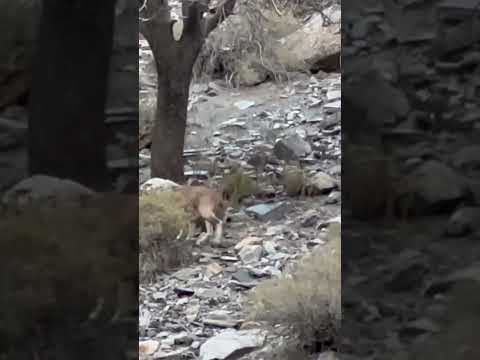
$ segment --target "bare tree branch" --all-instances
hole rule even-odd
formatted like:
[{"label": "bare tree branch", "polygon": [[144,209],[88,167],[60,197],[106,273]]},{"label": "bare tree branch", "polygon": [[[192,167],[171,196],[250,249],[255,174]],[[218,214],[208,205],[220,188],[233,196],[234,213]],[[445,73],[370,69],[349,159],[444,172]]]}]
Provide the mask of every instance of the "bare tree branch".
[{"label": "bare tree branch", "polygon": [[183,33],[178,42],[173,35],[173,25],[170,19],[170,11],[166,0],[139,0],[140,12],[146,21],[141,22],[142,33],[150,44],[157,67],[158,82],[157,87],[157,105],[154,125],[151,131],[152,153],[151,172],[153,176],[165,177],[177,181],[183,179],[183,152],[188,110],[188,97],[193,67],[208,34],[220,23],[233,12],[237,0],[221,0],[221,5],[215,6],[212,12],[206,15],[210,2],[209,0],[182,0]]},{"label": "bare tree branch", "polygon": [[149,42],[155,32],[169,30],[171,32],[172,21],[170,17],[170,8],[167,0],[139,0],[139,25],[140,31]]},{"label": "bare tree branch", "polygon": [[141,12],[146,8],[147,0],[138,0],[139,10],[139,12]]},{"label": "bare tree branch", "polygon": [[218,5],[213,14],[207,16],[205,19],[206,24],[205,25],[206,36],[218,26],[222,22],[229,16],[231,15],[234,9],[237,0],[224,0],[223,3]]},{"label": "bare tree branch", "polygon": [[203,13],[208,9],[207,5],[196,0],[182,0],[182,14],[184,18],[184,33],[190,35],[203,37]]},{"label": "bare tree branch", "polygon": [[184,33],[194,37],[204,38],[208,36],[210,32],[216,28],[220,23],[232,13],[237,0],[223,0],[213,11],[213,12],[204,17],[204,13],[208,12],[208,5],[211,1],[189,0],[184,0],[182,3],[182,8],[183,16],[186,17],[185,24]]}]

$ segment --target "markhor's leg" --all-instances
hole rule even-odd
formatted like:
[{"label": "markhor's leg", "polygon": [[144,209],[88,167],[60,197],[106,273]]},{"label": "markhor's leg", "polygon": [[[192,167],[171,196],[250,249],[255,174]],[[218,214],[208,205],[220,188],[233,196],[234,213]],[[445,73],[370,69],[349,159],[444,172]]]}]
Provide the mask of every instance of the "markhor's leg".
[{"label": "markhor's leg", "polygon": [[216,226],[215,232],[215,236],[213,240],[211,241],[215,244],[220,244],[222,240],[223,236],[223,221],[219,221],[217,225]]},{"label": "markhor's leg", "polygon": [[189,240],[193,238],[195,234],[195,226],[194,222],[190,222],[188,226],[188,230],[187,239]]},{"label": "markhor's leg", "polygon": [[209,221],[205,221],[205,224],[207,232],[202,234],[197,241],[197,245],[201,245],[213,234],[213,230],[212,225]]}]

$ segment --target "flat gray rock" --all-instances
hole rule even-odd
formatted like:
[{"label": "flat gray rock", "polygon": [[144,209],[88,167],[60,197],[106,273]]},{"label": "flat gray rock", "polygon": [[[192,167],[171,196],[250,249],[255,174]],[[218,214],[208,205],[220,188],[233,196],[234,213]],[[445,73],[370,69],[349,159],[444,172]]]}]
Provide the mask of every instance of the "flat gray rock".
[{"label": "flat gray rock", "polygon": [[278,203],[266,204],[260,204],[252,206],[246,209],[245,212],[252,215],[257,219],[262,221],[278,219],[282,218],[284,216],[288,206],[286,202],[276,202]]},{"label": "flat gray rock", "polygon": [[264,341],[264,336],[257,331],[253,330],[248,330],[238,331],[229,329],[222,332],[206,341],[200,348],[200,360],[223,360],[237,358],[254,350],[262,345]]},{"label": "flat gray rock", "polygon": [[281,160],[296,160],[299,158],[306,156],[312,152],[312,148],[309,142],[305,140],[298,134],[294,134],[283,139],[280,139],[276,141],[274,148],[274,153],[277,158]]}]

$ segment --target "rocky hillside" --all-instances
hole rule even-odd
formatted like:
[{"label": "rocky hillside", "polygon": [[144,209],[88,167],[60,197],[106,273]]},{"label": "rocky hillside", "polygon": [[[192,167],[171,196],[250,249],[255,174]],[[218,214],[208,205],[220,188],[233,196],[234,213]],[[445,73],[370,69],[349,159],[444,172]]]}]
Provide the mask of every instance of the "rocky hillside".
[{"label": "rocky hillside", "polygon": [[[340,223],[341,197],[340,137],[341,133],[341,82],[339,73],[318,71],[312,74],[287,71],[288,78],[281,81],[262,81],[254,86],[233,87],[222,79],[198,79],[192,83],[184,156],[186,160],[185,173],[189,180],[221,184],[234,171],[239,171],[255,185],[255,191],[246,195],[239,205],[230,211],[223,247],[193,246],[190,259],[186,264],[158,274],[153,281],[142,283],[140,289],[140,357],[148,359],[198,358],[203,359],[268,359],[278,355],[278,349],[301,356],[332,356],[328,350],[333,347],[330,335],[318,335],[306,344],[291,345],[293,337],[284,332],[276,333],[269,330],[267,321],[254,316],[250,303],[257,289],[259,294],[273,282],[288,277],[311,253],[322,253],[332,241],[328,231],[333,223]],[[140,39],[141,127],[147,132],[153,119],[155,76],[148,44]],[[296,274],[304,278],[304,284],[310,284],[311,274],[316,274],[313,289],[320,292],[321,299],[325,298],[325,285],[338,296],[340,283],[339,276],[324,281],[326,264],[335,263],[333,272],[339,275],[340,253],[326,257],[331,262],[315,261],[314,270]],[[285,289],[289,305],[279,303],[274,306],[274,314],[282,314],[285,305],[292,314],[299,311],[298,306],[304,306],[320,317],[330,313],[322,308],[322,301],[296,302],[295,296],[317,299],[295,288],[292,295]],[[152,191],[160,181],[150,178],[150,152],[145,142],[140,152],[140,188],[142,192]],[[282,325],[284,331],[295,322],[292,318]]]},{"label": "rocky hillside", "polygon": [[[470,32],[479,25],[472,16],[475,2],[460,3],[445,1],[415,2],[371,1],[368,6],[356,7],[351,3],[342,14],[345,32],[342,44],[342,77],[343,122],[347,145],[354,140],[359,148],[376,143],[375,151],[393,164],[391,185],[400,219],[388,222],[381,221],[373,228],[370,223],[354,221],[347,213],[348,205],[342,213],[344,250],[342,274],[345,328],[344,349],[353,359],[366,358],[376,359],[475,358],[479,353],[467,330],[473,323],[478,325],[478,300],[472,295],[478,281],[479,230],[478,221],[480,214],[478,125],[478,60],[478,39]],[[359,171],[355,176],[345,170],[344,178],[358,180],[347,187],[367,204],[382,191],[386,181],[380,168],[375,174]],[[354,169],[359,158],[353,154],[345,157],[344,168]],[[374,163],[365,160],[372,170]],[[373,190],[365,193],[365,186]]]}]

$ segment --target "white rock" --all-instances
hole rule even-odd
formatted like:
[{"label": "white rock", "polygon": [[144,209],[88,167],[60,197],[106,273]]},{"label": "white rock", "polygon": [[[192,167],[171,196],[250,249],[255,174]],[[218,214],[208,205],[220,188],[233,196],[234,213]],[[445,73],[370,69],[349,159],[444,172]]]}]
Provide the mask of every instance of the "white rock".
[{"label": "white rock", "polygon": [[139,327],[141,330],[145,330],[150,324],[152,317],[152,316],[149,310],[147,309],[142,309],[140,310],[139,319]]},{"label": "white rock", "polygon": [[235,250],[241,250],[243,247],[251,245],[257,245],[262,243],[262,238],[261,238],[254,236],[248,236],[235,245]]},{"label": "white rock", "polygon": [[332,100],[342,99],[341,98],[341,90],[329,90],[327,93],[327,100],[331,101]]},{"label": "white rock", "polygon": [[167,179],[157,178],[152,178],[147,181],[141,185],[140,190],[141,192],[158,191],[170,191],[175,189],[179,187],[180,185],[172,181]]},{"label": "white rock", "polygon": [[243,247],[242,247],[238,254],[241,259],[243,263],[248,264],[257,262],[261,259],[263,252],[263,247],[259,245],[247,245]]},{"label": "white rock", "polygon": [[147,340],[145,341],[140,341],[139,344],[139,354],[140,356],[145,355],[150,355],[154,353],[159,347],[159,342],[155,340]]},{"label": "white rock", "polygon": [[331,22],[336,23],[340,23],[341,21],[341,9],[340,5],[336,4],[333,4],[332,6],[325,9],[323,14],[329,18]]},{"label": "white rock", "polygon": [[339,54],[341,49],[340,32],[340,24],[334,24],[325,27],[323,23],[323,19],[321,14],[317,14],[296,31],[279,40],[279,45],[275,48],[275,52],[280,62],[289,70],[298,70],[312,65],[326,60],[336,54]]},{"label": "white rock", "polygon": [[272,255],[277,253],[276,247],[276,243],[273,241],[268,241],[264,243],[263,246],[267,254]]},{"label": "white rock", "polygon": [[324,109],[327,110],[337,110],[341,108],[341,100],[337,100],[333,101],[324,105]]},{"label": "white rock", "polygon": [[319,192],[322,193],[327,192],[336,188],[338,184],[336,180],[328,174],[323,172],[319,172],[314,175],[310,181],[311,185],[315,190],[315,192]]},{"label": "white rock", "polygon": [[44,175],[36,175],[23,180],[6,192],[2,199],[3,204],[15,204],[20,205],[41,200],[62,199],[62,200],[79,198],[83,196],[95,195],[94,191],[76,182],[66,179],[62,179]]},{"label": "white rock", "polygon": [[340,223],[341,225],[341,215],[337,216],[328,220],[327,219],[327,223]]},{"label": "white rock", "polygon": [[153,355],[153,360],[176,360],[184,358],[185,354],[189,351],[189,347],[185,347],[169,352],[161,350],[160,350],[154,354]]},{"label": "white rock", "polygon": [[253,330],[247,330],[239,331],[228,329],[209,339],[200,348],[200,360],[223,360],[228,358],[234,354],[239,352],[246,353],[255,349],[263,345],[264,337],[259,331]]},{"label": "white rock", "polygon": [[335,352],[329,351],[324,352],[320,353],[317,359],[318,360],[337,360],[337,357]]},{"label": "white rock", "polygon": [[251,107],[255,105],[255,101],[245,100],[241,100],[234,103],[234,105],[240,110],[244,110]]}]

